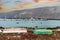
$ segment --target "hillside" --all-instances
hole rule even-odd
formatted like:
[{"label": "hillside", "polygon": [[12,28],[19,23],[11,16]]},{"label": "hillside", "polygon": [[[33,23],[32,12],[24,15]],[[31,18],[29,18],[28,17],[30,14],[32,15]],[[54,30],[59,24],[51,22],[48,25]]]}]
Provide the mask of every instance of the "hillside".
[{"label": "hillside", "polygon": [[56,19],[60,19],[60,13],[59,9],[60,11],[60,6],[54,6],[52,7],[44,7],[32,9],[22,10],[17,10],[5,13],[0,13],[0,18],[5,18],[3,17],[10,18],[28,18],[32,17],[39,18],[45,18]]}]

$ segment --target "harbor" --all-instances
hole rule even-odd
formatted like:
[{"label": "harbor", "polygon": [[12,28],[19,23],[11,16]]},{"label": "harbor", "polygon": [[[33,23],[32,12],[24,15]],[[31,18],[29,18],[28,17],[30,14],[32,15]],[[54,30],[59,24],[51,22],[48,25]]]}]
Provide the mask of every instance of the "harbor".
[{"label": "harbor", "polygon": [[0,0],[0,40],[60,40],[60,1],[58,0]]}]

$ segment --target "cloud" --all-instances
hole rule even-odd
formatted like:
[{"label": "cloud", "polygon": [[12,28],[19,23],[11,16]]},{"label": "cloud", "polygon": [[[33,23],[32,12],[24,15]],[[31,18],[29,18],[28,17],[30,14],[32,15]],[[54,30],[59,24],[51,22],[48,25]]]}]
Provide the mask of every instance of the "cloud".
[{"label": "cloud", "polygon": [[[2,3],[3,3],[3,10],[0,11],[0,12],[8,12],[8,11],[13,11],[13,10],[24,10],[24,9],[33,9],[33,8],[39,8],[39,7],[47,7],[47,6],[59,6],[60,5],[60,2],[58,2],[59,0],[55,0],[55,1],[49,1],[49,0],[35,0],[35,1],[34,0],[25,0],[23,1],[23,0],[12,0],[11,2],[10,0],[2,0]],[[36,2],[36,1],[38,1]],[[21,4],[22,3],[22,4]],[[6,10],[6,11],[5,11]]]}]

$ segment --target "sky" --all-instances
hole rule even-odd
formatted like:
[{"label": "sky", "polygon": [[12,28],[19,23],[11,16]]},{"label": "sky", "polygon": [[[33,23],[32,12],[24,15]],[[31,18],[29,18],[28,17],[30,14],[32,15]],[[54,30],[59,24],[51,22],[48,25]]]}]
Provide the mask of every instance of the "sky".
[{"label": "sky", "polygon": [[7,8],[11,8],[15,6],[17,5],[15,4],[20,4],[29,2],[33,2],[33,0],[23,0],[25,1],[21,0],[11,0],[13,1],[9,0],[1,0],[2,3],[4,3],[4,7]]},{"label": "sky", "polygon": [[9,6],[7,5],[12,6],[16,4],[16,3],[20,3],[21,4],[22,3],[33,2],[33,0],[23,0],[25,1],[21,0],[11,0],[13,1],[9,0],[2,0],[2,1],[4,4],[4,6]]},{"label": "sky", "polygon": [[[44,0],[40,2],[35,3],[37,2],[33,2],[36,0],[0,0],[1,3],[2,1],[3,6],[3,10],[0,10],[0,12],[2,12],[14,10],[26,9],[30,9],[35,8],[48,6],[59,6],[60,4],[60,3],[56,3],[60,1],[60,0],[55,0],[50,2],[46,0],[47,1]],[[57,2],[54,2],[55,1]],[[52,2],[52,3],[51,4],[51,2]]]}]

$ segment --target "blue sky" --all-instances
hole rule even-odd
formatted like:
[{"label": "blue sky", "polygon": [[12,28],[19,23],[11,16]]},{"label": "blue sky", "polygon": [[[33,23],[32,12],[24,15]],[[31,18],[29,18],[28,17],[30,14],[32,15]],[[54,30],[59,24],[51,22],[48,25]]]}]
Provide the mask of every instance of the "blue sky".
[{"label": "blue sky", "polygon": [[[8,7],[8,8],[16,6],[17,3],[22,3],[33,2],[35,0],[2,0],[0,1],[4,3],[4,7]],[[44,2],[43,4],[42,2],[40,6],[42,6],[48,2]],[[60,0],[56,0],[56,1],[60,1]]]},{"label": "blue sky", "polygon": [[[3,8],[5,8],[5,9],[11,9],[15,7],[18,7],[16,4],[21,4],[21,3],[29,3],[29,2],[33,2],[34,0],[0,0],[0,2],[5,3],[3,4]],[[46,7],[46,6],[60,6],[60,4],[53,4],[51,3],[49,4],[50,3],[45,1],[44,2],[41,2],[38,4],[37,5],[26,6],[25,9],[39,8],[38,7]],[[60,0],[58,0],[59,2]],[[48,3],[49,5],[47,5]],[[57,1],[57,0],[56,1]],[[20,7],[20,6],[19,7]]]},{"label": "blue sky", "polygon": [[2,0],[0,1],[4,3],[4,7],[6,8],[10,8],[16,6],[17,3],[22,3],[33,2],[35,0]]}]

